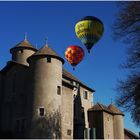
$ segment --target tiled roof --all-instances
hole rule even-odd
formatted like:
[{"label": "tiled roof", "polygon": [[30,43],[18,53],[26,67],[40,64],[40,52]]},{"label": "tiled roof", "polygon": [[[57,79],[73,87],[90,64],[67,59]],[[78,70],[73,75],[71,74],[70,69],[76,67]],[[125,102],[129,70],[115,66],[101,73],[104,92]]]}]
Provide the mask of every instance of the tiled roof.
[{"label": "tiled roof", "polygon": [[122,111],[120,111],[117,107],[112,104],[111,104],[107,107],[115,114],[119,114],[124,115]]},{"label": "tiled roof", "polygon": [[[129,130],[125,128],[124,129],[124,133],[126,137],[127,135],[129,138],[130,139],[139,139],[139,138],[136,134]],[[127,136],[125,139],[127,138],[128,140]]]},{"label": "tiled roof", "polygon": [[32,57],[39,56],[46,56],[46,55],[54,57],[60,59],[64,64],[64,59],[59,56],[54,50],[49,47],[47,46],[49,45],[46,45],[44,46],[31,56],[29,59]]},{"label": "tiled roof", "polygon": [[10,49],[10,53],[11,52],[15,49],[20,48],[24,48],[31,49],[37,51],[36,47],[35,49],[34,47],[28,40],[24,40],[19,43],[14,47]]},{"label": "tiled roof", "polygon": [[45,54],[49,55],[53,55],[59,57],[60,57],[56,52],[49,47],[47,46],[49,45],[46,45],[44,46],[35,53],[32,55],[47,55]]},{"label": "tiled roof", "polygon": [[80,82],[77,78],[70,73],[65,69],[63,67],[63,76],[71,79],[72,80],[77,81],[75,82]]},{"label": "tiled roof", "polygon": [[112,113],[111,110],[108,109],[108,107],[99,103],[97,103],[97,104],[93,106],[93,107],[88,110],[91,111],[105,111],[111,113]]},{"label": "tiled roof", "polygon": [[16,47],[27,47],[34,48],[32,44],[27,40],[24,40],[22,41],[15,46]]},{"label": "tiled roof", "polygon": [[84,84],[74,76],[69,72],[63,68],[63,77],[74,81],[79,83],[79,84],[92,92],[94,92],[96,91],[90,88]]},{"label": "tiled roof", "polygon": [[113,114],[124,115],[123,112],[122,112],[116,107],[114,106],[116,105],[110,104],[108,107],[99,103],[97,103],[97,104],[90,108],[89,111],[103,111]]}]

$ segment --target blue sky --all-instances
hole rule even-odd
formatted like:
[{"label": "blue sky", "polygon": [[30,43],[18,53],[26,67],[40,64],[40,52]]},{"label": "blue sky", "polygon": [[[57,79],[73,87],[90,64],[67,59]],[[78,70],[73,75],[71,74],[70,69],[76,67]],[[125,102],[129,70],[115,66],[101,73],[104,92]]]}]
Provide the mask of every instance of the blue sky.
[{"label": "blue sky", "polygon": [[[129,71],[121,69],[120,70],[119,65],[126,60],[126,45],[118,41],[113,41],[111,33],[111,26],[115,19],[118,9],[115,1],[91,1],[87,2],[83,1],[79,2],[72,1],[70,2],[66,1],[58,2],[51,1],[39,2],[40,1],[32,2],[0,2],[0,60],[1,58],[0,65],[1,70],[5,66],[6,62],[11,59],[11,55],[8,50],[24,39],[24,33],[27,32],[28,39],[33,45],[37,45],[38,50],[44,45],[46,36],[48,38],[48,42],[49,46],[57,52],[61,57],[65,58],[64,53],[66,48],[71,45],[78,45],[82,47],[85,52],[85,56],[82,62],[77,66],[75,71],[73,71],[69,63],[65,61],[64,67],[82,81],[90,87],[96,90],[94,94],[94,103],[99,102],[103,104],[108,105],[111,103],[111,99],[114,103],[115,98],[118,94],[115,90],[117,84],[117,80],[124,79],[127,75]],[[89,15],[98,17],[104,24],[104,28],[105,30],[103,35],[99,42],[93,47],[90,54],[88,54],[86,49],[79,39],[75,35],[74,27],[77,21],[83,17]],[[138,134],[139,130],[132,122],[129,113],[126,113],[124,119],[126,129],[127,128]]]}]

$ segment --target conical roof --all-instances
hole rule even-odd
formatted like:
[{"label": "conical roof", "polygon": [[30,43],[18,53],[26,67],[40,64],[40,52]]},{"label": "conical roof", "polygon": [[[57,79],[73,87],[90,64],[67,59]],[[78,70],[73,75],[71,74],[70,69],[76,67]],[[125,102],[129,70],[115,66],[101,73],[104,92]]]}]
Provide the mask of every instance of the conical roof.
[{"label": "conical roof", "polygon": [[28,40],[24,40],[22,41],[15,46],[16,47],[28,47],[33,48],[33,47],[29,41]]},{"label": "conical roof", "polygon": [[91,111],[105,111],[111,113],[112,113],[112,111],[108,109],[108,107],[99,103],[97,103],[97,104],[93,106],[93,107],[88,110]]},{"label": "conical roof", "polygon": [[107,107],[115,114],[122,115],[124,115],[122,111],[119,110],[115,105],[111,104]]},{"label": "conical roof", "polygon": [[47,45],[44,46],[35,53],[30,57],[29,57],[28,61],[31,57],[40,56],[49,56],[59,59],[64,63],[64,59],[59,56],[56,52]]},{"label": "conical roof", "polygon": [[110,113],[114,115],[123,115],[124,116],[123,112],[118,109],[115,105],[111,104],[108,106],[108,107],[99,103],[97,103],[97,104],[91,107],[88,111],[104,111]]},{"label": "conical roof", "polygon": [[13,50],[21,48],[35,50],[33,51],[37,51],[37,49],[33,47],[33,45],[26,39],[24,40],[19,43],[14,47],[10,49],[11,54]]}]

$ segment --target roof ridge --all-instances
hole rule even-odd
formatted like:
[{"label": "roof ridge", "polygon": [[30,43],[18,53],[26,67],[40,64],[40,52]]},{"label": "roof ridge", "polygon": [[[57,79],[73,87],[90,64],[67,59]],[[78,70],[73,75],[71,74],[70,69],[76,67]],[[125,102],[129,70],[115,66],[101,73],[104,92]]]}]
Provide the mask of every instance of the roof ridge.
[{"label": "roof ridge", "polygon": [[54,50],[47,45],[46,44],[42,47],[35,53],[32,55],[38,55],[41,54],[39,55],[43,54],[54,55],[60,57]]},{"label": "roof ridge", "polygon": [[113,104],[110,104],[108,107],[109,111],[110,110],[115,114],[120,114],[124,115],[122,111]]},{"label": "roof ridge", "polygon": [[50,56],[54,58],[56,58],[62,61],[63,65],[64,63],[65,62],[63,58],[58,55],[54,50],[47,45],[46,44],[42,47],[36,52],[27,59],[28,62],[31,57],[40,56]]},{"label": "roof ridge", "polygon": [[[25,41],[25,39],[21,41],[14,47],[17,47],[21,45],[28,45],[28,47],[35,47],[26,39]],[[28,44],[25,44],[26,43]]]},{"label": "roof ridge", "polygon": [[36,51],[38,50],[27,40],[23,40],[21,41],[12,48],[10,49],[10,53],[14,52],[12,51],[19,48],[28,49]]},{"label": "roof ridge", "polygon": [[99,106],[104,110],[103,106],[101,105],[103,104],[98,103]]},{"label": "roof ridge", "polygon": [[77,78],[75,77],[77,76],[75,76],[68,71],[63,67],[63,73],[62,74],[63,76],[72,80],[79,83],[81,85],[86,88],[92,92],[95,92],[95,90],[90,88],[91,87],[85,86],[87,85],[83,83]]}]

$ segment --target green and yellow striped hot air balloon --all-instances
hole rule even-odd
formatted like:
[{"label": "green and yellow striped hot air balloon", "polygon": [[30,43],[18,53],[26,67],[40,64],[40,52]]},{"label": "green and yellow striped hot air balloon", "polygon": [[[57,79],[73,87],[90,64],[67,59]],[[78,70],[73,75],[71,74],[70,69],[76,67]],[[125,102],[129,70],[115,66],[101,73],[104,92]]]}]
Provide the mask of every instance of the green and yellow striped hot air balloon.
[{"label": "green and yellow striped hot air balloon", "polygon": [[98,18],[91,16],[87,16],[83,18],[76,23],[75,27],[75,31],[76,35],[86,47],[88,51],[89,53],[90,51],[90,50],[95,43],[100,39],[103,34],[104,30],[103,24]]}]

